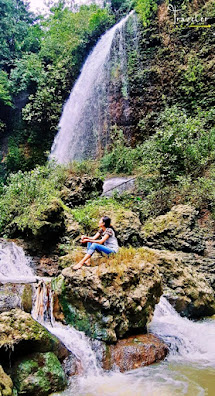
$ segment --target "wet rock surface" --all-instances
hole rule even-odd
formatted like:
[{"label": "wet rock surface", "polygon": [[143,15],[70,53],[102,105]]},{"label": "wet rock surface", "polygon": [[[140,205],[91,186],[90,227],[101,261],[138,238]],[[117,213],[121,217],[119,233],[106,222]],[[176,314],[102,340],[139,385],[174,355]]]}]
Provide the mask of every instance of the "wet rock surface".
[{"label": "wet rock surface", "polygon": [[187,252],[194,252],[199,254],[203,254],[206,247],[205,238],[203,233],[198,224],[198,211],[194,208],[188,205],[176,205],[167,214],[159,216],[156,218],[147,220],[143,226],[141,232],[144,244],[157,249],[162,249],[175,250]]},{"label": "wet rock surface", "polygon": [[50,334],[47,330],[32,318],[31,315],[19,309],[14,309],[8,312],[4,312],[0,314],[0,363],[5,364],[13,363],[17,358],[31,352],[54,352],[59,359],[62,360],[68,356],[68,352],[64,345],[54,336]]},{"label": "wet rock surface", "polygon": [[109,342],[113,342],[122,337],[127,333],[144,331],[147,324],[150,320],[154,310],[155,304],[159,302],[159,298],[162,293],[161,278],[155,265],[144,262],[136,263],[134,262],[127,265],[122,263],[119,268],[115,268],[114,265],[107,265],[103,264],[98,267],[81,268],[78,272],[66,267],[63,271],[63,277],[59,277],[57,286],[59,299],[62,306],[66,320],[80,330],[82,330],[92,337]]},{"label": "wet rock surface", "polygon": [[162,360],[165,358],[168,352],[168,348],[167,345],[154,335],[150,334],[145,334],[143,335],[138,335],[129,337],[125,339],[120,340],[114,345],[106,346],[106,349],[103,363],[103,367],[105,370],[109,370],[118,368],[121,372],[127,371],[149,365]]},{"label": "wet rock surface", "polygon": [[14,384],[19,395],[25,395],[34,396],[32,395],[45,396],[50,394],[50,393],[63,390],[66,386],[67,382],[64,372],[58,359],[53,352],[49,352],[45,353],[36,353],[25,358],[16,363],[12,370],[12,376]]}]

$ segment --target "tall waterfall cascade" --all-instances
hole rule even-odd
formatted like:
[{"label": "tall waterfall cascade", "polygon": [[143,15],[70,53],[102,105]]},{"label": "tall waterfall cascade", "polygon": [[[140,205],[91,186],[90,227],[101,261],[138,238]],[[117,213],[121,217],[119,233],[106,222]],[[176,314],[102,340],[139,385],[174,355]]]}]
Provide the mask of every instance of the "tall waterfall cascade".
[{"label": "tall waterfall cascade", "polygon": [[[93,158],[99,155],[109,142],[111,126],[115,123],[114,118],[117,113],[120,118],[125,123],[129,116],[129,90],[127,74],[127,61],[125,37],[125,31],[127,22],[132,20],[133,26],[132,32],[134,41],[134,45],[137,45],[136,34],[137,25],[136,20],[136,16],[133,11],[109,30],[102,36],[87,59],[82,69],[81,73],[72,90],[69,98],[64,107],[59,126],[59,131],[56,136],[51,149],[50,159],[54,159],[59,163],[68,163],[74,160]],[[120,90],[120,104],[117,97]]]}]

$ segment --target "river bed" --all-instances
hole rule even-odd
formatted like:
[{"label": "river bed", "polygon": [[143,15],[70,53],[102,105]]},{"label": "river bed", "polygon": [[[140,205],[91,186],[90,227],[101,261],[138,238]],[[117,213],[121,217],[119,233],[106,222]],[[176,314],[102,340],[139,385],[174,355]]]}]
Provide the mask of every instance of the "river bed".
[{"label": "river bed", "polygon": [[115,372],[105,372],[101,369],[94,374],[95,370],[92,367],[92,360],[87,369],[84,376],[76,376],[71,379],[68,389],[63,392],[53,394],[53,396],[164,396],[179,396],[183,395],[192,396],[214,396],[215,390],[215,320],[212,318],[196,322],[181,317],[168,302],[163,296],[160,301],[155,310],[154,317],[149,327],[149,331],[157,335],[165,341],[170,346],[170,352],[165,361],[160,363],[125,373]]}]

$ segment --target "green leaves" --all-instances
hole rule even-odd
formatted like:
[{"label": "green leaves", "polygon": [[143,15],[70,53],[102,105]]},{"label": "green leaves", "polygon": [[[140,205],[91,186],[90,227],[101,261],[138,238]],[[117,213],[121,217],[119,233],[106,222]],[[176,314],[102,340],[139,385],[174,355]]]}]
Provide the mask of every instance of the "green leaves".
[{"label": "green leaves", "polygon": [[0,39],[1,43],[0,52],[0,67],[2,67],[9,72],[13,63],[14,59],[21,55],[25,39],[27,35],[31,20],[32,20],[30,14],[28,13],[26,4],[21,0],[0,0]]},{"label": "green leaves", "polygon": [[7,73],[1,70],[0,71],[0,100],[3,104],[8,106],[12,106],[10,88],[10,86]]},{"label": "green leaves", "polygon": [[144,26],[147,26],[152,15],[156,12],[157,8],[157,2],[154,0],[136,0],[135,3],[135,9],[137,12],[139,14]]},{"label": "green leaves", "polygon": [[5,227],[15,225],[20,230],[27,228],[31,229],[33,233],[39,227],[42,220],[41,215],[49,206],[53,199],[59,197],[59,191],[66,177],[66,173],[64,168],[59,166],[55,167],[49,164],[46,166],[37,166],[34,170],[27,172],[20,171],[15,174],[11,174],[7,181],[7,185],[3,188],[2,194],[0,197],[0,233],[4,233]]},{"label": "green leaves", "polygon": [[[215,122],[215,113],[212,109],[210,112],[200,111],[196,117],[191,117],[187,116],[186,112],[174,105],[172,108],[168,108],[160,115],[160,126],[157,130],[156,134],[143,146],[143,150],[149,152],[154,151],[154,159],[161,176],[175,180],[174,179],[179,175],[199,175],[207,165],[211,161],[215,159],[215,153],[214,149],[215,145],[215,128],[211,127]],[[147,154],[144,158],[148,158]]]}]

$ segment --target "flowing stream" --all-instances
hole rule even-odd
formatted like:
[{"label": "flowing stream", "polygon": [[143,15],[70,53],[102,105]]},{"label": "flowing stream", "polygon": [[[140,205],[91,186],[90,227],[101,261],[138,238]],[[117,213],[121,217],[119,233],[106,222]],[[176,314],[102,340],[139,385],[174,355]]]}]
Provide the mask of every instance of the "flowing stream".
[{"label": "flowing stream", "polygon": [[[175,396],[179,395],[198,396],[213,396],[215,384],[215,320],[211,318],[196,322],[181,317],[173,308],[163,296],[155,310],[153,319],[149,326],[149,331],[163,339],[169,346],[170,352],[165,361],[157,364],[128,372],[122,373],[116,371],[106,372],[102,370],[91,345],[90,339],[72,327],[63,325],[54,320],[52,311],[53,301],[50,280],[41,279],[35,288],[34,307],[31,315],[49,330],[52,334],[56,335],[75,356],[81,364],[82,374],[71,377],[68,389],[63,392],[54,394],[57,396],[135,396]],[[30,260],[25,257],[23,250],[11,242],[2,241],[0,247],[0,273],[5,283],[9,283],[14,275],[17,282],[19,277],[22,284],[24,276],[33,277],[32,281],[36,282],[33,271],[30,267]]]},{"label": "flowing stream", "polygon": [[37,280],[31,267],[31,259],[25,255],[24,250],[13,242],[9,242],[4,240],[0,240],[0,283],[10,283],[8,282],[16,283],[23,283],[34,282]]},{"label": "flowing stream", "polygon": [[[125,26],[130,17],[134,19],[134,31],[137,27],[135,21],[136,15],[132,12],[115,25],[102,36],[87,59],[82,69],[81,73],[72,90],[69,98],[64,107],[59,126],[59,131],[56,136],[51,149],[50,159],[54,159],[60,163],[67,163],[73,161],[97,156],[109,141],[110,127],[113,123],[113,115],[116,111],[117,101],[113,107],[113,99],[119,90],[122,98],[120,108],[120,117],[126,119],[129,105],[128,100],[127,67],[127,62],[125,46]],[[111,83],[111,79],[117,80],[117,83]]]}]

